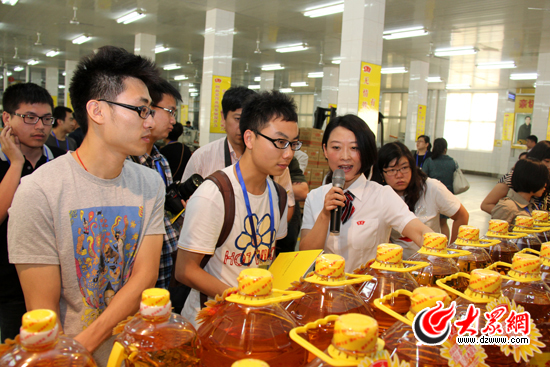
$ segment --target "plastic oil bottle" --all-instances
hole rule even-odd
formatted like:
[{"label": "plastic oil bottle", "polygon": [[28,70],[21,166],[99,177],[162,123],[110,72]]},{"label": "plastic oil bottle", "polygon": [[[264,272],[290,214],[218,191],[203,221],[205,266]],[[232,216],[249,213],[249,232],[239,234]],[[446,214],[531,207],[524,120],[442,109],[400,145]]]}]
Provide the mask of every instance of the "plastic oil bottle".
[{"label": "plastic oil bottle", "polygon": [[[409,272],[420,269],[430,265],[428,262],[408,261],[402,261],[403,248],[395,244],[380,244],[377,248],[376,258],[366,263],[366,264],[353,272],[356,274],[363,274],[373,276],[372,280],[365,282],[359,286],[359,295],[372,309],[374,316],[378,323],[380,333],[386,331],[397,319],[375,307],[373,303],[375,299],[383,297],[400,289],[405,289],[411,292],[419,286]],[[410,309],[410,301],[408,297],[402,295],[391,299],[387,302],[387,306],[397,313],[404,315]]]},{"label": "plastic oil bottle", "polygon": [[[323,254],[316,259],[315,271],[305,279],[294,289],[304,293],[304,297],[289,302],[286,306],[286,310],[296,319],[297,323],[301,326],[330,315],[340,315],[348,313],[355,313],[373,316],[372,310],[361,298],[352,285],[362,283],[372,279],[372,276],[348,274],[344,273],[345,261],[343,257],[333,254]],[[325,325],[321,325],[317,328],[308,330],[309,341],[319,349],[324,351],[330,344],[334,326],[332,322]],[[310,354],[308,359],[312,360],[314,356]]]},{"label": "plastic oil bottle", "polygon": [[[429,262],[428,266],[421,269],[412,271],[411,274],[421,287],[437,287],[436,281],[456,273],[460,271],[454,258],[462,256],[469,255],[469,251],[458,249],[447,249],[447,244],[448,240],[445,235],[437,233],[426,233],[424,236],[423,246],[419,251],[409,258],[409,261],[420,261]],[[466,289],[468,283],[461,279],[455,279],[451,286],[462,291]],[[456,298],[456,294],[449,294],[453,299]]]},{"label": "plastic oil bottle", "polygon": [[[511,263],[514,254],[520,251],[514,241],[521,237],[525,237],[526,233],[517,233],[509,232],[509,225],[507,221],[494,219],[489,221],[489,229],[484,238],[488,240],[497,240],[500,242],[493,245],[486,249],[493,262],[502,262]],[[501,274],[505,274],[511,269],[507,267],[497,266],[495,270]]]},{"label": "plastic oil bottle", "polygon": [[243,359],[233,363],[231,367],[270,367],[269,364],[263,361],[256,359]]},{"label": "plastic oil bottle", "polygon": [[528,248],[521,251],[520,253],[531,253],[539,256],[542,263],[540,270],[541,270],[541,277],[544,282],[550,287],[550,241],[542,244],[540,252],[535,250],[529,249]]},{"label": "plastic oil bottle", "polygon": [[152,288],[143,291],[140,306],[140,313],[125,325],[123,332],[116,339],[108,363],[108,367],[118,367],[124,362],[126,367],[137,367],[188,366],[192,367],[200,365],[201,348],[195,327],[182,316],[171,312],[170,293],[164,289]]},{"label": "plastic oil bottle", "polygon": [[59,335],[59,328],[56,313],[50,310],[44,309],[37,309],[24,314],[20,330],[19,343],[10,348],[0,359],[0,366],[5,367],[79,367],[96,367],[96,364],[91,355],[82,345],[73,339],[63,335]]},{"label": "plastic oil bottle", "polygon": [[497,244],[501,241],[497,240],[479,240],[479,229],[475,227],[466,225],[461,225],[458,232],[458,236],[454,243],[448,246],[449,249],[460,249],[469,251],[470,254],[461,256],[456,259],[458,267],[461,272],[469,273],[475,269],[483,269],[494,263],[485,249]]},{"label": "plastic oil bottle", "polygon": [[543,232],[537,234],[541,243],[550,242],[550,229],[549,214],[547,211],[539,210],[534,210],[531,214],[534,221],[534,227],[537,228],[545,227],[547,230]]},{"label": "plastic oil bottle", "polygon": [[[424,344],[417,340],[413,331],[412,326],[415,315],[426,308],[437,306],[437,301],[441,301],[445,308],[449,307],[451,299],[448,293],[439,288],[431,287],[420,287],[411,292],[404,290],[399,290],[393,294],[383,297],[385,298],[375,300],[375,304],[381,309],[399,320],[390,327],[381,337],[385,342],[385,347],[391,355],[397,355],[401,361],[409,362],[411,367],[438,367],[448,366],[448,360],[440,355],[441,346],[437,345],[436,346]],[[384,305],[386,300],[399,295],[403,295],[410,297],[411,307],[405,318]]]},{"label": "plastic oil bottle", "polygon": [[297,344],[290,339],[289,334],[292,329],[298,326],[293,318],[279,303],[302,297],[303,293],[273,289],[273,277],[268,270],[257,268],[250,268],[242,271],[238,278],[238,291],[225,298],[224,302],[215,309],[209,319],[202,323],[197,330],[203,348],[202,363],[203,367],[229,367],[236,361],[247,358],[257,359],[266,362],[272,367],[298,367],[306,364],[307,352]]},{"label": "plastic oil bottle", "polygon": [[[452,292],[458,295],[455,319],[457,320],[464,319],[467,314],[469,305],[472,304],[480,310],[478,330],[482,330],[486,324],[486,320],[483,315],[487,311],[487,304],[499,299],[502,295],[501,291],[502,277],[498,272],[485,269],[474,269],[470,275],[463,273],[459,273],[437,281],[438,285],[449,292]],[[523,360],[519,363],[514,360],[513,353],[507,356],[500,350],[500,346],[492,345],[483,345],[487,357],[484,362],[491,367],[507,367],[511,365],[528,366],[528,364]],[[469,280],[469,285],[466,291],[463,293],[453,289],[445,284],[446,282],[457,278],[462,277]],[[509,315],[507,314],[502,317]]]},{"label": "plastic oil bottle", "polygon": [[516,216],[514,226],[511,230],[515,233],[522,233],[526,236],[517,239],[516,244],[519,250],[524,250],[522,249],[529,248],[540,252],[541,246],[541,242],[537,234],[550,230],[545,227],[534,228],[534,218],[527,216]]}]

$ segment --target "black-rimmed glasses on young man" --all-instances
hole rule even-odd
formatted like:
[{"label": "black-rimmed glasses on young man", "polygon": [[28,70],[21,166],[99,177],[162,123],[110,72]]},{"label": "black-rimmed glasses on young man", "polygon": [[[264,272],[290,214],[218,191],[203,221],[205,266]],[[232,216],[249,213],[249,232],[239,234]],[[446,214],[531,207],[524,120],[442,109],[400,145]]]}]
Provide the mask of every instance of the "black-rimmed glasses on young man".
[{"label": "black-rimmed glasses on young man", "polygon": [[152,110],[150,107],[146,106],[135,106],[127,104],[110,101],[103,99],[98,99],[98,101],[102,101],[107,103],[112,104],[132,110],[138,113],[139,116],[143,119],[145,119],[149,117],[149,116],[154,117],[156,111]]},{"label": "black-rimmed glasses on young man", "polygon": [[274,146],[279,149],[286,149],[290,144],[291,150],[296,151],[300,149],[303,143],[300,141],[292,141],[292,142],[285,139],[273,139],[262,134],[258,132],[255,132],[256,134],[261,136],[273,143]]}]

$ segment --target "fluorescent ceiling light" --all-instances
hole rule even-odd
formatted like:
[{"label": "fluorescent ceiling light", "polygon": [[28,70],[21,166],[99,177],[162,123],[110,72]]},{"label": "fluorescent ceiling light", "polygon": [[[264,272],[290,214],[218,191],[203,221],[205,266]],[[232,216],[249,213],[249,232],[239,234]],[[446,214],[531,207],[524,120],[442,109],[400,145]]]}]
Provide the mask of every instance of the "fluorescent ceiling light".
[{"label": "fluorescent ceiling light", "polygon": [[197,97],[198,95],[198,93],[191,93],[190,96],[193,97]]},{"label": "fluorescent ceiling light", "polygon": [[178,81],[181,80],[186,80],[189,78],[185,75],[176,75],[175,77],[174,75],[174,80]]},{"label": "fluorescent ceiling light", "polygon": [[55,49],[48,51],[46,54],[47,57],[54,57],[60,54],[60,51],[56,49]]},{"label": "fluorescent ceiling light", "polygon": [[308,83],[306,82],[293,82],[289,85],[291,85],[291,87],[307,87],[308,85]]},{"label": "fluorescent ceiling light", "polygon": [[18,0],[2,0],[2,4],[7,5],[9,5],[13,6],[17,4]]},{"label": "fluorescent ceiling light", "polygon": [[324,72],[310,72],[312,73],[308,73],[308,78],[322,78],[324,76]]},{"label": "fluorescent ceiling light", "polygon": [[516,68],[516,65],[514,61],[505,61],[503,62],[495,62],[479,63],[475,66],[480,69],[505,69]]},{"label": "fluorescent ceiling light", "polygon": [[64,70],[62,73],[62,76],[66,76],[66,72]]},{"label": "fluorescent ceiling light", "polygon": [[128,24],[138,20],[146,16],[146,15],[142,9],[137,9],[121,17],[116,20],[118,24],[119,23]]},{"label": "fluorescent ceiling light", "polygon": [[261,77],[259,76],[257,77],[255,77],[254,80],[256,82],[260,82],[261,81]]},{"label": "fluorescent ceiling light", "polygon": [[516,74],[511,74],[510,77],[511,80],[536,80],[538,75],[536,74],[538,73],[514,73]]},{"label": "fluorescent ceiling light", "polygon": [[471,89],[471,85],[463,84],[447,84],[446,87],[446,89]]},{"label": "fluorescent ceiling light", "polygon": [[15,68],[14,66],[14,71],[16,72],[23,71],[25,68],[21,66],[16,66]]},{"label": "fluorescent ceiling light", "polygon": [[65,89],[65,85],[58,85],[58,88],[61,89]]},{"label": "fluorescent ceiling light", "polygon": [[301,43],[297,44],[294,44],[282,47],[276,49],[276,52],[283,53],[294,52],[306,50],[308,49],[307,44]]},{"label": "fluorescent ceiling light", "polygon": [[6,73],[7,76],[12,76],[12,72],[9,71],[7,72]]},{"label": "fluorescent ceiling light", "polygon": [[428,83],[433,83],[442,82],[444,81],[440,78],[442,77],[436,76],[438,77],[429,77],[426,79]]},{"label": "fluorescent ceiling light", "polygon": [[390,68],[382,68],[381,70],[381,74],[391,74],[402,73],[406,73],[409,71],[404,67],[392,67]]},{"label": "fluorescent ceiling light", "polygon": [[165,52],[169,50],[170,50],[170,48],[163,46],[156,46],[154,50],[155,54]]},{"label": "fluorescent ceiling light", "polygon": [[332,60],[332,64],[339,64],[337,65],[341,64],[341,60],[342,62],[341,58],[336,58]]},{"label": "fluorescent ceiling light", "polygon": [[266,71],[281,70],[285,69],[283,68],[285,67],[280,64],[269,64],[261,67],[261,70]]},{"label": "fluorescent ceiling light", "polygon": [[383,39],[389,40],[414,37],[427,35],[429,32],[423,27],[416,27],[412,28],[408,28],[389,31],[383,31]]},{"label": "fluorescent ceiling light", "polygon": [[91,40],[92,37],[84,34],[72,40],[72,43],[75,44],[82,44],[90,40]]},{"label": "fluorescent ceiling light", "polygon": [[248,89],[253,90],[258,90],[260,89],[260,85],[248,85]]},{"label": "fluorescent ceiling light", "polygon": [[339,1],[327,4],[306,9],[304,16],[313,18],[332,14],[341,13],[344,11],[344,1]]},{"label": "fluorescent ceiling light", "polygon": [[39,63],[40,63],[40,61],[35,59],[30,59],[32,60],[29,60],[27,64],[31,66],[36,65]]},{"label": "fluorescent ceiling light", "polygon": [[292,93],[293,91],[293,89],[289,88],[283,88],[279,89],[279,92],[284,93]]},{"label": "fluorescent ceiling light", "polygon": [[470,46],[464,46],[462,47],[441,48],[435,50],[434,55],[438,57],[447,56],[469,55],[477,53],[478,49],[474,47]]},{"label": "fluorescent ceiling light", "polygon": [[169,64],[164,66],[163,69],[166,70],[173,70],[180,69],[181,67],[181,65],[177,63],[173,63],[175,64]]},{"label": "fluorescent ceiling light", "polygon": [[198,93],[198,90],[195,88],[190,88],[189,91],[191,93]]}]

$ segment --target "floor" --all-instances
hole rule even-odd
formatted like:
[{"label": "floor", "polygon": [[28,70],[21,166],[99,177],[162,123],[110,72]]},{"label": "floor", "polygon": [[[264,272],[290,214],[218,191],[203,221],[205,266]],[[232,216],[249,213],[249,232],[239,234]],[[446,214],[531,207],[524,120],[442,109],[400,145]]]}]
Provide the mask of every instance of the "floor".
[{"label": "floor", "polygon": [[[470,184],[470,189],[464,193],[457,195],[463,205],[469,213],[469,225],[470,225],[480,228],[480,236],[486,233],[488,229],[488,223],[490,219],[490,215],[484,212],[480,209],[480,205],[483,200],[496,184],[499,178],[466,174],[465,175]],[[448,221],[450,229],[452,225],[452,220]]]}]

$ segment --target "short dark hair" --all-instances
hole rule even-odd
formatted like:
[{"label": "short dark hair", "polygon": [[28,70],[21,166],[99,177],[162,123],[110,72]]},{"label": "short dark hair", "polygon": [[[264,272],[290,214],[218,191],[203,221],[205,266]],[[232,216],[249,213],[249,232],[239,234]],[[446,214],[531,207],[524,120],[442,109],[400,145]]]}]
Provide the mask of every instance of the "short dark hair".
[{"label": "short dark hair", "polygon": [[86,105],[91,99],[104,99],[112,101],[125,90],[125,79],[130,78],[136,78],[144,82],[148,88],[161,82],[160,73],[152,60],[130,53],[124,49],[112,46],[103,46],[97,50],[97,53],[83,57],[78,64],[70,84],[70,96],[75,117],[85,135],[88,129],[88,117]]},{"label": "short dark hair", "polygon": [[227,118],[227,114],[232,111],[242,108],[244,103],[249,96],[257,94],[257,93],[243,86],[236,87],[231,87],[224,93],[221,104],[224,118]]},{"label": "short dark hair", "polygon": [[168,134],[167,139],[169,139],[171,141],[175,141],[180,137],[183,132],[183,125],[180,123],[175,123],[171,132]]},{"label": "short dark hair", "polygon": [[528,153],[528,157],[537,159],[541,161],[545,159],[550,159],[550,142],[546,140],[545,140],[538,142]]},{"label": "short dark hair", "polygon": [[511,180],[514,191],[518,192],[533,193],[538,191],[544,187],[549,181],[549,171],[545,164],[538,160],[531,158],[525,158],[527,159],[520,160],[515,164]]},{"label": "short dark hair", "polygon": [[537,136],[533,135],[531,135],[527,137],[526,140],[530,140],[534,142],[535,144],[538,143],[538,139]]},{"label": "short dark hair", "polygon": [[19,108],[22,103],[33,104],[49,104],[53,111],[54,107],[52,97],[46,89],[34,83],[20,83],[7,87],[3,94],[3,110],[13,115],[18,108]]},{"label": "short dark hair", "polygon": [[385,144],[378,152],[378,168],[381,170],[388,168],[390,164],[395,158],[398,162],[401,157],[405,157],[408,161],[411,169],[411,179],[407,187],[404,192],[404,198],[407,205],[413,213],[415,209],[415,206],[421,195],[425,187],[425,183],[427,179],[427,175],[417,167],[414,157],[408,148],[400,142],[394,142]]},{"label": "short dark hair", "polygon": [[427,150],[428,152],[431,151],[432,146],[430,141],[430,137],[426,135],[419,135],[417,138],[417,140],[421,138],[425,141],[426,144],[428,144]]},{"label": "short dark hair", "polygon": [[296,113],[297,107],[293,99],[287,95],[275,90],[270,92],[254,93],[249,96],[244,103],[242,108],[242,112],[239,124],[240,131],[243,136],[246,130],[250,130],[254,132],[260,132],[273,118],[281,118],[285,121],[292,121],[297,122],[298,118]]},{"label": "short dark hair", "polygon": [[528,153],[526,152],[522,152],[518,157],[519,160],[523,159],[523,158],[527,157]]},{"label": "short dark hair", "polygon": [[57,120],[65,120],[66,116],[66,113],[73,113],[73,110],[67,107],[63,106],[58,106],[54,108],[53,112],[53,116],[56,120],[53,125],[55,128],[58,124]]},{"label": "short dark hair", "polygon": [[151,97],[153,106],[157,104],[162,100],[164,95],[169,95],[173,97],[178,101],[182,102],[182,97],[179,91],[170,83],[167,80],[163,79],[159,83],[149,86],[149,93]]},{"label": "short dark hair", "polygon": [[434,140],[434,142],[433,149],[431,158],[432,160],[436,159],[440,156],[445,154],[445,150],[446,150],[448,146],[447,141],[443,138],[438,138]]}]

